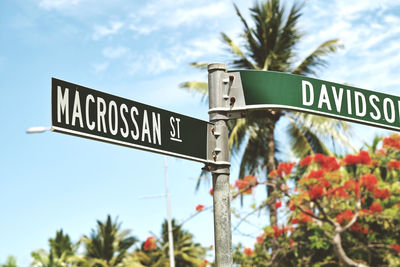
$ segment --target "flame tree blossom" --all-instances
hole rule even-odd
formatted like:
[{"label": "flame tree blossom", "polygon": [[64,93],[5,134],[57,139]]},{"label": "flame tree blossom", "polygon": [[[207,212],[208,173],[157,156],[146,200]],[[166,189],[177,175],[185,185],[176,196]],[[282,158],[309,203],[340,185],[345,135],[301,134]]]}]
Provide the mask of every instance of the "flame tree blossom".
[{"label": "flame tree blossom", "polygon": [[[400,246],[398,242],[400,238],[400,179],[394,170],[400,169],[400,135],[394,135],[387,138],[382,139],[382,147],[372,147],[355,154],[345,155],[339,159],[321,154],[309,155],[302,159],[296,165],[280,163],[280,167],[270,173],[274,183],[279,192],[271,198],[276,208],[281,208],[285,217],[278,220],[280,226],[275,225],[264,227],[265,232],[256,238],[252,259],[253,266],[259,266],[258,258],[278,259],[288,266],[298,265],[303,266],[325,265],[329,264],[348,266],[400,266]],[[276,255],[269,249],[274,246],[280,254]],[[293,179],[294,186],[287,183],[288,179]],[[259,208],[265,207],[263,201]],[[284,200],[286,205],[281,205]]]}]

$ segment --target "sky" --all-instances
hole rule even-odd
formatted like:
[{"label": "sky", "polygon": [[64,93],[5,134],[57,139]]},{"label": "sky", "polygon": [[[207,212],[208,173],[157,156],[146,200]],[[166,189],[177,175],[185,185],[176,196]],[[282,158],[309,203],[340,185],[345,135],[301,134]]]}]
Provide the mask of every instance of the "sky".
[{"label": "sky", "polygon": [[[207,73],[188,66],[193,61],[229,63],[231,56],[220,40],[220,32],[224,32],[241,45],[239,34],[243,28],[233,8],[231,0],[210,1],[168,0],[131,1],[125,0],[1,0],[0,5],[0,121],[0,152],[0,264],[6,261],[7,256],[14,255],[22,267],[31,264],[30,253],[38,248],[48,249],[48,239],[54,236],[56,231],[62,229],[75,241],[95,228],[97,220],[105,220],[108,214],[122,223],[121,229],[132,229],[132,234],[142,240],[151,235],[159,235],[162,221],[166,218],[166,198],[142,197],[165,194],[164,169],[164,156],[152,153],[52,132],[30,135],[24,131],[31,126],[51,126],[50,81],[54,77],[126,98],[208,121],[207,104],[201,101],[201,97],[178,88],[180,83],[193,80],[206,80]],[[338,38],[343,46],[339,52],[327,59],[329,66],[318,73],[318,78],[392,94],[400,95],[400,3],[396,1],[358,1],[338,0],[322,1],[310,0],[305,2],[299,25],[305,35],[297,48],[298,62],[326,40]],[[213,205],[208,192],[210,185],[205,183],[195,192],[195,186],[202,164],[186,160],[167,157],[172,216],[181,222],[194,213],[196,204]],[[195,241],[207,247],[213,244],[213,218],[210,210],[193,217],[183,227],[195,235]],[[389,135],[389,131],[353,124],[352,140],[359,148],[378,134]],[[260,228],[245,225],[233,234],[233,244],[240,242],[251,246]],[[235,1],[246,19],[251,19],[248,10],[254,1]],[[232,158],[231,184],[237,177],[238,158]],[[245,208],[256,201],[260,193],[245,200]],[[260,227],[264,224],[261,217],[254,217],[254,224]],[[277,130],[279,135],[284,132],[284,124]],[[232,206],[240,210],[240,205],[235,202]],[[233,218],[233,227],[238,221]],[[289,5],[294,1],[283,1]]]}]

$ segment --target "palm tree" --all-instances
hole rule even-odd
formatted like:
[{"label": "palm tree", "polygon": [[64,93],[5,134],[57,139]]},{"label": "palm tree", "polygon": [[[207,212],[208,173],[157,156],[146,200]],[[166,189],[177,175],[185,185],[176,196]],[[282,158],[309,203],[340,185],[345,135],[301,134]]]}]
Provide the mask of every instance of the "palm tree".
[{"label": "palm tree", "polygon": [[49,242],[50,250],[48,253],[46,250],[40,249],[32,252],[31,255],[33,259],[32,266],[51,267],[71,266],[75,266],[76,261],[75,253],[79,245],[79,241],[76,245],[72,243],[68,234],[64,234],[62,229],[56,232],[56,236],[54,239],[50,237]]},{"label": "palm tree", "polygon": [[[172,227],[174,248],[175,262],[175,267],[195,266],[199,266],[204,259],[206,250],[199,244],[193,242],[193,235],[187,231],[182,229],[182,226],[177,224],[175,220],[172,220]],[[168,226],[166,219],[162,225],[161,244],[165,257],[169,257]]]},{"label": "palm tree", "polygon": [[0,267],[18,267],[17,261],[15,257],[11,256],[8,256],[6,263],[2,264],[0,264]]},{"label": "palm tree", "polygon": [[[335,39],[326,41],[319,46],[299,64],[295,66],[296,58],[295,49],[302,37],[297,25],[301,13],[302,5],[294,4],[289,10],[277,0],[267,0],[260,3],[255,3],[250,12],[254,27],[250,25],[244,18],[236,5],[233,6],[244,27],[244,31],[241,36],[244,41],[243,48],[239,47],[227,34],[221,33],[223,42],[228,46],[233,54],[234,59],[230,66],[234,68],[284,72],[302,75],[315,75],[317,71],[327,64],[324,57],[337,51],[340,46],[339,41]],[[331,154],[322,141],[338,139],[349,144],[343,134],[348,131],[348,125],[340,121],[297,112],[281,110],[248,111],[247,118],[229,122],[230,127],[229,144],[234,155],[242,152],[240,164],[239,177],[243,177],[245,174],[268,173],[276,168],[277,159],[276,155],[279,149],[276,137],[276,125],[283,118],[287,120],[287,133],[290,141],[291,149],[295,156],[300,158],[313,153]],[[185,82],[180,87],[199,92],[204,96],[207,92],[207,84],[203,82]],[[273,204],[273,193],[275,189],[272,185],[267,188],[269,199],[270,222],[273,226],[277,221],[276,210]],[[191,65],[204,70],[208,64],[200,62]]]},{"label": "palm tree", "polygon": [[[182,229],[182,226],[177,224],[175,220],[172,220],[175,266],[178,267],[193,267],[200,266],[204,259],[206,251],[200,244],[193,242],[193,235],[190,233]],[[166,219],[162,225],[161,236],[157,243],[158,243],[157,248],[152,250],[145,250],[143,242],[141,249],[136,251],[132,255],[132,259],[138,261],[143,265],[136,265],[139,266],[150,266],[155,267],[160,266],[161,267],[169,266],[169,253],[168,230],[168,225]]]},{"label": "palm tree", "polygon": [[84,245],[86,250],[81,264],[85,266],[96,267],[109,267],[116,266],[122,262],[128,254],[128,251],[137,241],[136,237],[129,235],[130,230],[119,231],[121,224],[117,222],[117,219],[113,222],[110,216],[108,215],[106,222],[97,221],[97,230],[93,229],[89,237],[85,236],[82,239]]}]

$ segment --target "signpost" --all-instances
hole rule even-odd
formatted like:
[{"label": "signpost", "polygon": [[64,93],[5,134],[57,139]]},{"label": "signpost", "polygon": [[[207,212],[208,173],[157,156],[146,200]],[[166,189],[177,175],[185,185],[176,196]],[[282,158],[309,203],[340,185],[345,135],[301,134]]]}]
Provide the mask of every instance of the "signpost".
[{"label": "signpost", "polygon": [[258,109],[286,109],[326,116],[394,130],[400,130],[400,97],[306,77],[276,72],[241,70],[227,73],[225,65],[220,63],[213,63],[208,66],[209,106],[210,123],[126,99],[57,79],[52,78],[52,130],[55,131],[178,157],[205,163],[208,170],[212,172],[213,182],[215,256],[216,266],[232,266],[231,218],[230,209],[230,196],[229,182],[230,168],[227,120],[243,116],[244,111]]},{"label": "signpost", "polygon": [[207,122],[126,99],[57,79],[52,78],[52,130],[54,131],[121,145],[182,158],[205,163],[212,159],[211,152],[207,153],[207,142],[212,124]]}]

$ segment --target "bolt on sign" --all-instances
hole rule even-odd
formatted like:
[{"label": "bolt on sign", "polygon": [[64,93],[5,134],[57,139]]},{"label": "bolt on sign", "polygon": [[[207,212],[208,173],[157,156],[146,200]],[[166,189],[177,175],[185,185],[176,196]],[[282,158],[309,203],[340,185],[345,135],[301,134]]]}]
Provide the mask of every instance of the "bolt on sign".
[{"label": "bolt on sign", "polygon": [[121,145],[178,157],[200,162],[207,163],[207,140],[212,124],[207,122],[123,98],[64,81],[52,77],[52,130],[54,131]]},{"label": "bolt on sign", "polygon": [[233,111],[247,109],[245,110],[272,108],[293,110],[321,115],[369,125],[394,130],[400,130],[400,97],[358,88],[350,86],[292,74],[264,71],[241,70],[237,71],[233,71],[229,74],[235,76],[237,80],[241,80],[241,85],[243,92],[245,105],[230,109]]}]

